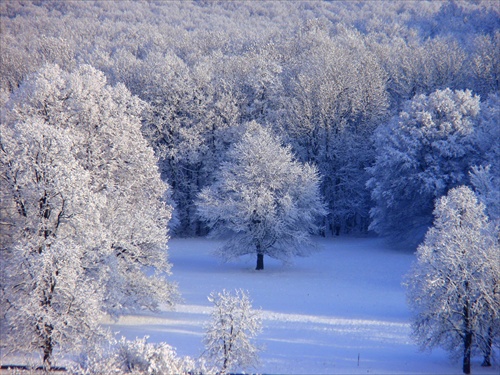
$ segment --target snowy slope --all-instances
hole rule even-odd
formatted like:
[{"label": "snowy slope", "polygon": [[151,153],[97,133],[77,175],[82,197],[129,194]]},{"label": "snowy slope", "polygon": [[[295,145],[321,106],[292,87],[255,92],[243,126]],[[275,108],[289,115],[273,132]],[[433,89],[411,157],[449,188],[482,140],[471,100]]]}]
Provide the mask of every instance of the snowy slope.
[{"label": "snowy slope", "polygon": [[[408,374],[426,373],[433,374],[461,374],[461,361],[451,361],[445,351],[437,350],[430,353],[420,353],[409,337],[409,315],[400,281],[415,257],[410,253],[388,249],[380,239],[366,238],[335,238],[321,241],[322,250],[309,258],[297,258],[294,264],[287,267],[266,257],[265,271],[254,271],[255,258],[242,258],[239,263],[221,264],[210,253],[218,246],[218,242],[201,239],[174,239],[170,241],[170,259],[173,264],[174,279],[178,282],[184,301],[171,312],[166,309],[159,314],[147,314],[123,317],[111,328],[131,339],[149,334],[151,342],[164,341],[177,348],[178,354],[196,357],[202,353],[203,324],[208,320],[210,304],[206,298],[211,291],[238,288],[248,289],[255,308],[261,308],[263,312],[263,330],[257,342],[265,348],[261,355],[261,365],[255,370],[262,373],[301,374],[365,374],[369,373]],[[499,374],[500,366],[488,369],[479,367],[481,358],[474,358],[472,373]]]}]

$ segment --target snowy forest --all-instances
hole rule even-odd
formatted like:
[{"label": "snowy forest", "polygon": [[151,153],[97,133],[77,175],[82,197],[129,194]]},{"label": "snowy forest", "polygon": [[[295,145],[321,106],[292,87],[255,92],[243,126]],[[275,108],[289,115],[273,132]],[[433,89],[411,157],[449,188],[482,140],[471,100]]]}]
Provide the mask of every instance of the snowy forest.
[{"label": "snowy forest", "polygon": [[[1,351],[12,353],[40,353],[43,368],[54,366],[56,356],[83,353],[70,370],[77,374],[117,373],[225,373],[256,365],[258,349],[252,341],[261,329],[262,319],[245,291],[216,291],[207,298],[214,305],[213,324],[206,330],[204,361],[178,356],[168,343],[152,344],[143,339],[116,341],[101,322],[139,311],[156,311],[182,302],[182,285],[172,279],[176,265],[170,258],[170,241],[207,237],[222,242],[214,253],[226,261],[250,255],[261,273],[266,272],[265,257],[285,262],[318,252],[317,239],[382,237],[395,252],[412,253],[413,263],[401,281],[407,291],[413,339],[423,349],[441,348],[461,358],[463,373],[471,373],[471,357],[480,356],[485,367],[497,366],[500,340],[500,8],[498,1],[92,1],[8,0],[0,3],[0,148]],[[108,343],[108,351],[97,349],[101,342]]]}]

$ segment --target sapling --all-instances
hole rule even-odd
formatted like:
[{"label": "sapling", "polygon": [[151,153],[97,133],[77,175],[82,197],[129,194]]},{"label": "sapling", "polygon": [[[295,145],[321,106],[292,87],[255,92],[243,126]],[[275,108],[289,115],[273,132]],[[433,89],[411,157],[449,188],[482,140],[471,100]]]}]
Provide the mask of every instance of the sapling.
[{"label": "sapling", "polygon": [[204,340],[206,357],[218,369],[220,374],[226,374],[230,371],[236,368],[241,368],[254,367],[258,361],[258,355],[259,349],[256,345],[253,340],[261,330],[262,323],[260,311],[253,310],[250,299],[246,291],[241,290],[237,290],[233,293],[224,290],[218,293],[212,292],[207,299],[214,304],[211,316],[211,321],[207,326]]}]

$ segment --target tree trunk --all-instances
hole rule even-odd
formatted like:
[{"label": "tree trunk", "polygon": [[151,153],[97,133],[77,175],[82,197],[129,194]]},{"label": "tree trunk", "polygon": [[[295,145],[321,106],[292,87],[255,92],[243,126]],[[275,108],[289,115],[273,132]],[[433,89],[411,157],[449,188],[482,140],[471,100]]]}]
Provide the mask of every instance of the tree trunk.
[{"label": "tree trunk", "polygon": [[[472,339],[472,332],[470,326],[470,312],[469,303],[470,302],[466,301],[463,309],[464,315],[464,345],[463,368],[463,374],[470,374],[471,370],[471,361]],[[466,291],[468,288],[468,282],[465,283]]]},{"label": "tree trunk", "polygon": [[43,349],[43,369],[46,371],[50,371],[51,367],[52,355],[53,348],[52,341],[50,337],[49,337],[45,339],[45,341]]},{"label": "tree trunk", "polygon": [[472,333],[468,331],[465,335],[464,342],[464,347],[463,368],[463,373],[466,374],[470,374],[471,370],[471,360],[472,338]]},{"label": "tree trunk", "polygon": [[483,362],[480,366],[486,367],[490,367],[491,365],[492,342],[492,338],[493,334],[491,325],[488,329],[488,335],[486,343],[486,346],[484,350],[484,358]]},{"label": "tree trunk", "polygon": [[257,253],[257,263],[256,270],[263,270],[264,268],[264,254],[262,253]]},{"label": "tree trunk", "polygon": [[220,375],[226,375],[228,371],[229,359],[230,354],[228,352],[227,345],[225,341],[223,346],[224,352],[223,365],[220,372]]}]

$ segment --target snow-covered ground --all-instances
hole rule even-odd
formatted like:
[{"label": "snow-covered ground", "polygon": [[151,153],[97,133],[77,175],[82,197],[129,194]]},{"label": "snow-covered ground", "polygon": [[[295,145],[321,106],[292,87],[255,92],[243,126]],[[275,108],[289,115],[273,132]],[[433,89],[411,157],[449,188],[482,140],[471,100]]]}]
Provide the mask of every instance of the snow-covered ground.
[{"label": "snow-covered ground", "polygon": [[[177,348],[178,355],[199,356],[202,352],[203,324],[208,321],[211,306],[207,298],[210,292],[240,288],[248,291],[255,307],[263,311],[263,331],[258,338],[258,344],[263,347],[260,366],[253,371],[270,374],[461,374],[461,361],[451,361],[446,352],[439,350],[423,354],[410,339],[409,314],[401,281],[414,258],[411,252],[391,251],[380,238],[348,238],[319,239],[322,250],[307,258],[296,258],[294,264],[287,266],[266,257],[265,271],[254,271],[255,261],[253,257],[243,258],[237,263],[222,264],[210,254],[220,243],[203,239],[174,239],[170,241],[170,259],[173,264],[173,279],[178,282],[184,301],[172,310],[164,309],[160,314],[145,314],[125,316],[110,327],[130,339],[150,335],[149,342],[165,342]],[[480,368],[481,358],[474,358],[472,373],[498,374],[500,370],[498,363],[492,368]]]}]

